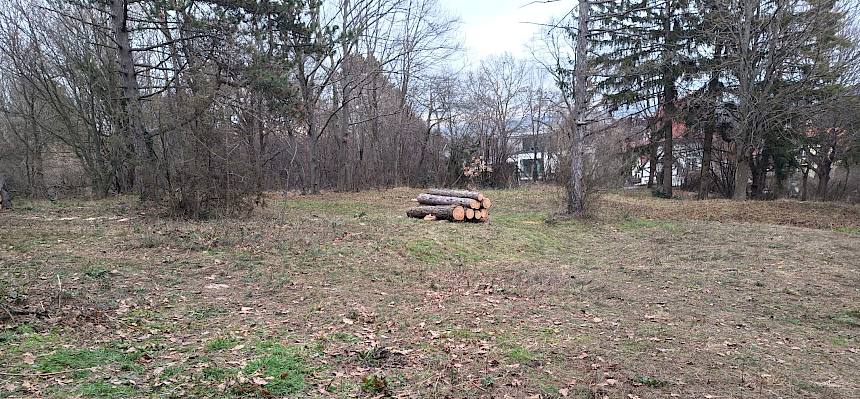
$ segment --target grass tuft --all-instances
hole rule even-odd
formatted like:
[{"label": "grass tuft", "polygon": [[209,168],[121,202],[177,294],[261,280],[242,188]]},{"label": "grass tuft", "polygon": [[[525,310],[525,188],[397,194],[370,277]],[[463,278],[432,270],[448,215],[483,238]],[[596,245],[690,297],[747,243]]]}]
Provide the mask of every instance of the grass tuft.
[{"label": "grass tuft", "polygon": [[654,377],[645,375],[638,375],[634,381],[638,383],[649,387],[656,388],[660,388],[665,387],[671,385],[669,381]]},{"label": "grass tuft", "polygon": [[205,351],[218,351],[232,348],[236,346],[239,341],[233,338],[216,338],[206,343],[204,347]]},{"label": "grass tuft", "polygon": [[66,370],[85,369],[118,362],[125,360],[123,354],[118,351],[105,349],[61,349],[48,355],[38,358],[35,364],[36,368],[43,372],[54,372]]},{"label": "grass tuft", "polygon": [[508,350],[506,354],[508,358],[514,361],[521,363],[526,363],[530,362],[534,360],[536,356],[532,352],[525,348],[521,346],[517,345]]},{"label": "grass tuft", "polygon": [[89,382],[81,385],[78,391],[82,396],[101,398],[126,398],[134,396],[136,392],[134,386],[124,385],[115,385],[100,381],[96,381],[94,382]]},{"label": "grass tuft", "polygon": [[287,347],[273,343],[265,342],[258,346],[264,355],[248,363],[244,370],[248,374],[257,373],[272,379],[265,386],[266,390],[275,395],[291,395],[301,392],[306,386],[306,378],[312,370],[307,364],[299,348]]},{"label": "grass tuft", "polygon": [[834,317],[833,320],[843,324],[856,327],[860,327],[860,310],[848,310]]}]

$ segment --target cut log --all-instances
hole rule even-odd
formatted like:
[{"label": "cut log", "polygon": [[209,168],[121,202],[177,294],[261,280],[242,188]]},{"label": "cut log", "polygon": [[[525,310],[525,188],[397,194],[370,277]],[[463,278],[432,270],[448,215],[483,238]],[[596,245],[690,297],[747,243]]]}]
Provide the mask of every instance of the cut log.
[{"label": "cut log", "polygon": [[474,219],[470,220],[472,222],[479,223],[483,223],[487,221],[488,219],[488,215],[486,209],[481,209],[483,210],[476,210],[475,212]]},{"label": "cut log", "polygon": [[433,195],[453,197],[468,198],[476,200],[481,201],[485,198],[482,193],[474,191],[459,190],[443,189],[429,189],[426,193]]},{"label": "cut log", "polygon": [[453,221],[463,221],[465,217],[465,211],[462,206],[454,205],[445,205],[441,206],[422,206],[410,208],[407,212],[408,217],[422,219],[430,215],[434,216],[437,219],[441,219]]},{"label": "cut log", "polygon": [[493,205],[491,200],[490,199],[485,197],[482,201],[481,199],[481,206],[486,209],[491,209]]},{"label": "cut log", "polygon": [[426,205],[458,205],[469,208],[478,209],[481,207],[481,202],[473,199],[468,198],[443,196],[428,194],[420,194],[417,198],[418,203]]},{"label": "cut log", "polygon": [[470,220],[475,219],[475,216],[476,212],[474,209],[468,208],[466,209],[465,210],[465,218],[466,220]]}]

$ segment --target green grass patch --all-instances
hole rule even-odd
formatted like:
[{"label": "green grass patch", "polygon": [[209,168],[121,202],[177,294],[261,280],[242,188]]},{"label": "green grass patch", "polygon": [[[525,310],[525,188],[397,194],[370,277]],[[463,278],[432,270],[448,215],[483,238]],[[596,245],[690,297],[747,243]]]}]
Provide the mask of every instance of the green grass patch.
[{"label": "green grass patch", "polygon": [[343,332],[335,332],[329,336],[330,341],[349,343],[356,343],[360,341],[358,337],[352,334]]},{"label": "green grass patch", "polygon": [[506,356],[511,360],[520,363],[527,363],[533,361],[536,357],[534,353],[523,347],[519,345],[515,345],[506,352]]},{"label": "green grass patch", "polygon": [[475,248],[468,246],[466,242],[458,239],[459,235],[454,236],[443,245],[432,239],[420,239],[407,242],[404,247],[408,255],[412,258],[423,263],[434,264],[438,264],[444,261],[476,262],[485,259],[482,255],[475,252]]},{"label": "green grass patch", "polygon": [[5,330],[1,332],[0,333],[0,344],[5,344],[12,341],[16,339],[17,335],[14,331],[10,330]]},{"label": "green grass patch", "polygon": [[215,338],[205,344],[204,349],[207,351],[218,351],[233,348],[240,342],[233,338]]},{"label": "green grass patch", "polygon": [[848,310],[833,317],[833,320],[840,323],[855,327],[860,327],[860,310]]},{"label": "green grass patch", "polygon": [[625,339],[621,341],[621,349],[627,353],[631,353],[635,354],[642,353],[649,351],[652,347],[650,343],[640,340]]},{"label": "green grass patch", "polygon": [[84,276],[94,279],[100,280],[105,278],[109,275],[110,271],[103,267],[94,266],[88,268],[83,272]]},{"label": "green grass patch", "polygon": [[283,202],[284,206],[289,209],[293,209],[307,211],[313,214],[320,215],[318,214],[332,215],[347,216],[351,218],[356,218],[356,215],[367,216],[368,206],[362,203],[351,201],[344,201],[303,198],[297,198],[295,199],[289,199]]},{"label": "green grass patch", "polygon": [[410,256],[420,261],[430,263],[438,263],[443,257],[443,251],[441,250],[440,245],[433,240],[429,239],[421,239],[419,240],[411,241],[406,244],[405,249]]},{"label": "green grass patch", "polygon": [[113,363],[118,363],[126,360],[126,356],[118,351],[110,349],[103,349],[60,349],[52,353],[39,357],[35,363],[35,367],[42,372],[56,372],[66,370],[86,369]]},{"label": "green grass patch", "polygon": [[649,387],[656,388],[660,388],[665,387],[671,385],[669,381],[654,377],[645,375],[639,375],[635,377],[634,381],[638,383]]},{"label": "green grass patch", "polygon": [[547,214],[543,212],[528,211],[512,212],[503,212],[495,215],[491,210],[491,219],[493,223],[507,227],[521,228],[523,226],[543,225],[547,220]]},{"label": "green grass patch", "polygon": [[681,229],[677,224],[664,221],[659,221],[629,217],[625,217],[618,226],[621,231],[633,231],[643,229],[654,229],[661,228],[669,232],[677,232]]},{"label": "green grass patch", "polygon": [[209,305],[211,306],[206,306],[194,308],[189,311],[187,315],[194,319],[201,320],[212,318],[223,315],[228,314],[229,310],[223,307],[214,305]]},{"label": "green grass patch", "polygon": [[210,381],[222,381],[228,378],[228,377],[236,374],[238,370],[232,368],[212,367],[207,367],[202,370],[203,378]]},{"label": "green grass patch", "polygon": [[834,231],[842,233],[851,234],[855,234],[860,235],[860,227],[856,226],[844,226],[842,227],[838,227],[834,229]]},{"label": "green grass patch", "polygon": [[177,375],[178,375],[184,371],[185,371],[185,367],[181,366],[171,366],[173,367],[168,367],[164,369],[159,378],[164,379],[168,379]]},{"label": "green grass patch", "polygon": [[305,359],[300,348],[292,347],[286,347],[280,344],[263,341],[258,345],[258,349],[263,355],[249,362],[244,369],[244,373],[251,374],[257,373],[272,378],[265,387],[273,395],[291,395],[301,392],[306,386],[306,378],[312,371]]}]

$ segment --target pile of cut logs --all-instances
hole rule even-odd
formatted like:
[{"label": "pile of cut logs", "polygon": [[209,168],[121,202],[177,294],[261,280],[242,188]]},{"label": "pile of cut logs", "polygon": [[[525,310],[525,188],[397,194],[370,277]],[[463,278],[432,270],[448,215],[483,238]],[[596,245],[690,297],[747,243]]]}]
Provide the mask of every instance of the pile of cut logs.
[{"label": "pile of cut logs", "polygon": [[413,201],[421,205],[411,208],[407,212],[407,216],[426,220],[445,220],[457,222],[467,221],[472,222],[489,222],[489,211],[493,205],[491,200],[479,192],[472,191],[441,189],[430,189],[419,195]]}]

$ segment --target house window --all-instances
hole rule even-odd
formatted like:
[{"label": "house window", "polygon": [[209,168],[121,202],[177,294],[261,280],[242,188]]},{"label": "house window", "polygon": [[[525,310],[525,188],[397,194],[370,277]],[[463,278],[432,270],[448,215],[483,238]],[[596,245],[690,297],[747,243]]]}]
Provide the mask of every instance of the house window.
[{"label": "house window", "polygon": [[544,165],[542,159],[525,159],[520,161],[520,165],[521,171],[522,176],[526,178],[530,178],[535,175],[540,176],[544,173]]},{"label": "house window", "polygon": [[542,145],[540,138],[532,136],[530,137],[522,137],[522,151],[541,151]]}]

